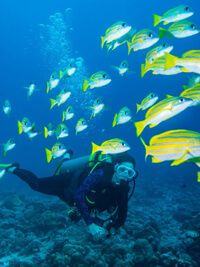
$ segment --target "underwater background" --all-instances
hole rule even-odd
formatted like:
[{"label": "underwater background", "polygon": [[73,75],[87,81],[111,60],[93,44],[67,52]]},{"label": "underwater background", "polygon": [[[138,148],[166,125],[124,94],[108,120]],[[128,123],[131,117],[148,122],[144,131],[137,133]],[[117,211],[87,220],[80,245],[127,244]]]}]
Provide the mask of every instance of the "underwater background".
[{"label": "underwater background", "polygon": [[[170,76],[146,74],[142,79],[140,73],[140,66],[144,61],[147,49],[128,55],[126,44],[113,51],[102,50],[100,38],[111,24],[119,20],[128,21],[136,30],[147,28],[157,31],[153,26],[153,14],[161,14],[167,10],[180,4],[188,4],[195,11],[191,20],[199,26],[200,5],[198,1],[148,1],[120,0],[112,1],[77,0],[71,1],[37,1],[14,1],[8,0],[1,3],[0,16],[1,38],[0,46],[1,60],[1,85],[0,106],[8,98],[13,109],[8,117],[1,110],[0,117],[1,123],[0,144],[14,137],[17,146],[4,157],[2,148],[0,159],[2,163],[18,162],[22,167],[33,171],[40,177],[52,175],[59,161],[57,159],[48,164],[45,155],[45,147],[50,148],[57,140],[53,137],[44,140],[43,133],[30,140],[24,135],[18,135],[17,121],[27,116],[43,132],[43,127],[49,123],[57,126],[61,121],[62,106],[51,110],[49,99],[60,91],[56,88],[47,96],[46,91],[46,83],[53,72],[63,69],[71,58],[79,62],[78,71],[67,84],[73,94],[67,103],[74,106],[75,118],[67,123],[69,130],[69,137],[61,141],[68,149],[72,149],[75,157],[91,154],[91,142],[99,144],[108,139],[117,137],[127,141],[131,148],[130,153],[135,159],[139,175],[137,179],[135,193],[129,203],[129,211],[127,221],[119,234],[97,244],[89,239],[82,221],[76,224],[71,222],[66,215],[67,206],[55,197],[48,197],[32,190],[15,176],[7,173],[0,181],[0,266],[152,266],[200,266],[200,206],[200,185],[197,181],[198,167],[193,163],[186,163],[173,167],[167,162],[153,164],[149,157],[145,162],[145,149],[137,135],[132,122],[112,128],[113,115],[123,106],[128,106],[133,114],[133,121],[143,120],[144,113],[136,113],[136,105],[151,91],[159,95],[159,100],[168,95],[179,95],[182,90],[182,86],[187,84],[192,74],[186,73]],[[142,136],[147,143],[152,136],[162,132],[175,129],[186,129],[200,132],[199,120],[200,106],[195,106],[151,129],[146,127]],[[99,96],[103,98],[107,108],[100,115],[89,121],[87,130],[75,135],[75,122],[81,117],[90,118],[90,111],[86,107],[90,106],[92,101]],[[112,77],[112,82],[105,87],[82,92],[81,88],[84,78],[99,70],[105,70]],[[178,39],[163,39],[174,46],[173,54],[181,55],[185,51],[199,49],[200,42],[199,35]],[[133,73],[122,77],[111,67],[118,64],[123,60],[127,60]],[[38,89],[28,100],[25,88],[31,83],[35,83]]]}]

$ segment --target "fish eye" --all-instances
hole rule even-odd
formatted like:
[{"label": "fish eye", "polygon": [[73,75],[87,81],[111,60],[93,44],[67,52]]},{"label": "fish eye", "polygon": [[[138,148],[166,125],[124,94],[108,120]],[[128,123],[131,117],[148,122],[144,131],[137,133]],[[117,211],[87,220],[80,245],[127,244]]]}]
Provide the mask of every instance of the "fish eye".
[{"label": "fish eye", "polygon": [[185,11],[189,11],[189,7],[187,5],[185,8]]},{"label": "fish eye", "polygon": [[181,98],[179,101],[180,103],[183,102],[184,102],[184,98]]},{"label": "fish eye", "polygon": [[122,141],[122,146],[126,147],[125,146],[127,145],[123,142]]},{"label": "fish eye", "polygon": [[166,47],[167,46],[165,42],[163,45],[163,47]]},{"label": "fish eye", "polygon": [[150,96],[153,98],[154,96],[153,92]]},{"label": "fish eye", "polygon": [[151,38],[153,37],[153,34],[151,32],[147,35]]},{"label": "fish eye", "polygon": [[190,28],[191,26],[191,29],[195,29],[195,27],[196,29],[195,24],[191,24]]},{"label": "fish eye", "polygon": [[122,27],[126,27],[126,23],[124,23],[126,22],[122,23]]},{"label": "fish eye", "polygon": [[103,74],[102,77],[105,78],[108,76],[105,74]]}]

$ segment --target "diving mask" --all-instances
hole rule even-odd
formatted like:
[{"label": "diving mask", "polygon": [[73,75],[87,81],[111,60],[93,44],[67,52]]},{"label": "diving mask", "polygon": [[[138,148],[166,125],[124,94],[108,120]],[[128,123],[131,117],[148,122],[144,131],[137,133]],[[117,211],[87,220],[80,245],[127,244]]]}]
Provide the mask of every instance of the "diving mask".
[{"label": "diving mask", "polygon": [[119,164],[115,166],[115,172],[113,178],[113,182],[117,184],[120,184],[121,181],[125,181],[129,182],[133,180],[133,178],[137,176],[137,173],[134,168],[132,163],[128,162],[124,162],[121,164]]}]

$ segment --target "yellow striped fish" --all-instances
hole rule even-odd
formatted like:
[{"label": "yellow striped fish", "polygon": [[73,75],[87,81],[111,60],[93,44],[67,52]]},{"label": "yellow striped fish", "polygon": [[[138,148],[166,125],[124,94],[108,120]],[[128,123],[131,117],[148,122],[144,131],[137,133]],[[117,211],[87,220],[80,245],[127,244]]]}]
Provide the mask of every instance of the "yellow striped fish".
[{"label": "yellow striped fish", "polygon": [[194,23],[186,20],[182,21],[181,21],[173,23],[168,29],[165,29],[160,27],[159,30],[159,38],[162,38],[168,35],[169,35],[170,38],[170,35],[177,38],[183,38],[191,36],[199,33],[199,31]]},{"label": "yellow striped fish", "polygon": [[165,53],[169,53],[173,50],[173,46],[165,43],[162,44],[157,46],[150,50],[146,55],[145,60],[149,62],[150,63],[152,63],[155,59],[160,57],[164,55]]},{"label": "yellow striped fish", "polygon": [[111,79],[109,75],[104,71],[99,71],[91,75],[89,79],[84,80],[82,87],[82,90],[85,92],[89,87],[89,89],[98,88],[106,85],[110,83],[111,81]]},{"label": "yellow striped fish", "polygon": [[166,53],[166,56],[165,69],[169,69],[174,67],[176,66],[180,66],[183,68],[185,72],[193,72],[199,74],[200,74],[200,50],[191,50],[184,53],[181,58],[170,54]]},{"label": "yellow striped fish", "polygon": [[154,93],[149,93],[142,101],[140,104],[137,104],[136,102],[137,112],[140,110],[145,110],[149,108],[154,105],[157,101],[159,97]]},{"label": "yellow striped fish", "polygon": [[122,108],[121,108],[118,114],[117,112],[114,116],[113,122],[112,123],[112,127],[115,127],[116,125],[123,124],[129,122],[132,118],[131,110],[127,107],[126,106]]},{"label": "yellow striped fish", "polygon": [[191,99],[180,97],[167,96],[167,98],[166,98],[154,105],[147,111],[145,115],[145,119],[143,121],[135,122],[136,132],[137,136],[139,136],[143,131],[145,127],[149,125],[150,129],[156,126],[162,122],[180,113],[193,104],[193,100]]},{"label": "yellow striped fish", "polygon": [[157,42],[159,41],[159,39],[157,35],[152,30],[146,29],[144,29],[140,31],[133,35],[132,40],[131,42],[127,42],[128,49],[128,53],[129,55],[132,49],[134,50],[134,52],[138,50],[145,49],[153,45]]},{"label": "yellow striped fish", "polygon": [[48,163],[50,163],[51,160],[54,159],[61,157],[67,152],[67,150],[63,144],[59,142],[55,143],[52,147],[50,151],[48,148],[45,148],[46,158]]},{"label": "yellow striped fish", "polygon": [[165,55],[158,58],[157,58],[151,63],[147,61],[146,62],[146,63],[141,65],[141,77],[145,77],[144,76],[147,72],[151,70],[154,75],[159,75],[157,74],[164,75],[172,75],[177,74],[182,72],[182,69],[180,67],[176,66],[173,67],[169,69],[165,70],[166,59]]},{"label": "yellow striped fish", "polygon": [[189,98],[194,100],[193,105],[195,106],[200,104],[200,83],[198,84],[197,84],[193,87],[186,89],[179,95],[182,97]]},{"label": "yellow striped fish", "polygon": [[171,166],[175,166],[187,161],[190,161],[196,163],[199,167],[199,161],[195,162],[195,159],[200,157],[200,133],[198,132],[182,129],[175,130],[170,130],[155,136],[151,138],[149,145],[146,145],[142,137],[141,140],[145,148],[146,152],[146,159],[148,155],[152,156],[152,163],[159,163],[165,161],[172,161]]},{"label": "yellow striped fish", "polygon": [[190,7],[186,5],[179,5],[179,6],[172,8],[167,11],[161,16],[154,14],[154,26],[157,26],[161,21],[165,25],[169,23],[182,20],[187,18],[193,15],[194,13]]},{"label": "yellow striped fish", "polygon": [[105,35],[101,37],[101,45],[102,49],[105,43],[107,44],[112,42],[120,38],[125,35],[131,30],[131,26],[126,23],[127,22],[122,21],[118,21],[112,25],[106,30]]},{"label": "yellow striped fish", "polygon": [[96,143],[92,143],[92,154],[96,153],[97,151],[101,151],[103,155],[104,154],[116,154],[125,152],[129,150],[130,150],[130,146],[123,140],[118,138],[114,138],[114,139],[107,140],[100,145],[101,146],[94,144]]}]

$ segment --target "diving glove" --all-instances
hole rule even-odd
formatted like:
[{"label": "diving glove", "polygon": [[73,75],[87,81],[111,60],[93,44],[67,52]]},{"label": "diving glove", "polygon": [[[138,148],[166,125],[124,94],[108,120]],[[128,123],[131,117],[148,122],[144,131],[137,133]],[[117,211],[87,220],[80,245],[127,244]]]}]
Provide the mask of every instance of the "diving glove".
[{"label": "diving glove", "polygon": [[89,225],[88,228],[88,232],[92,237],[95,241],[97,241],[102,240],[105,236],[106,238],[107,232],[108,231],[104,228],[94,223],[93,223]]}]

